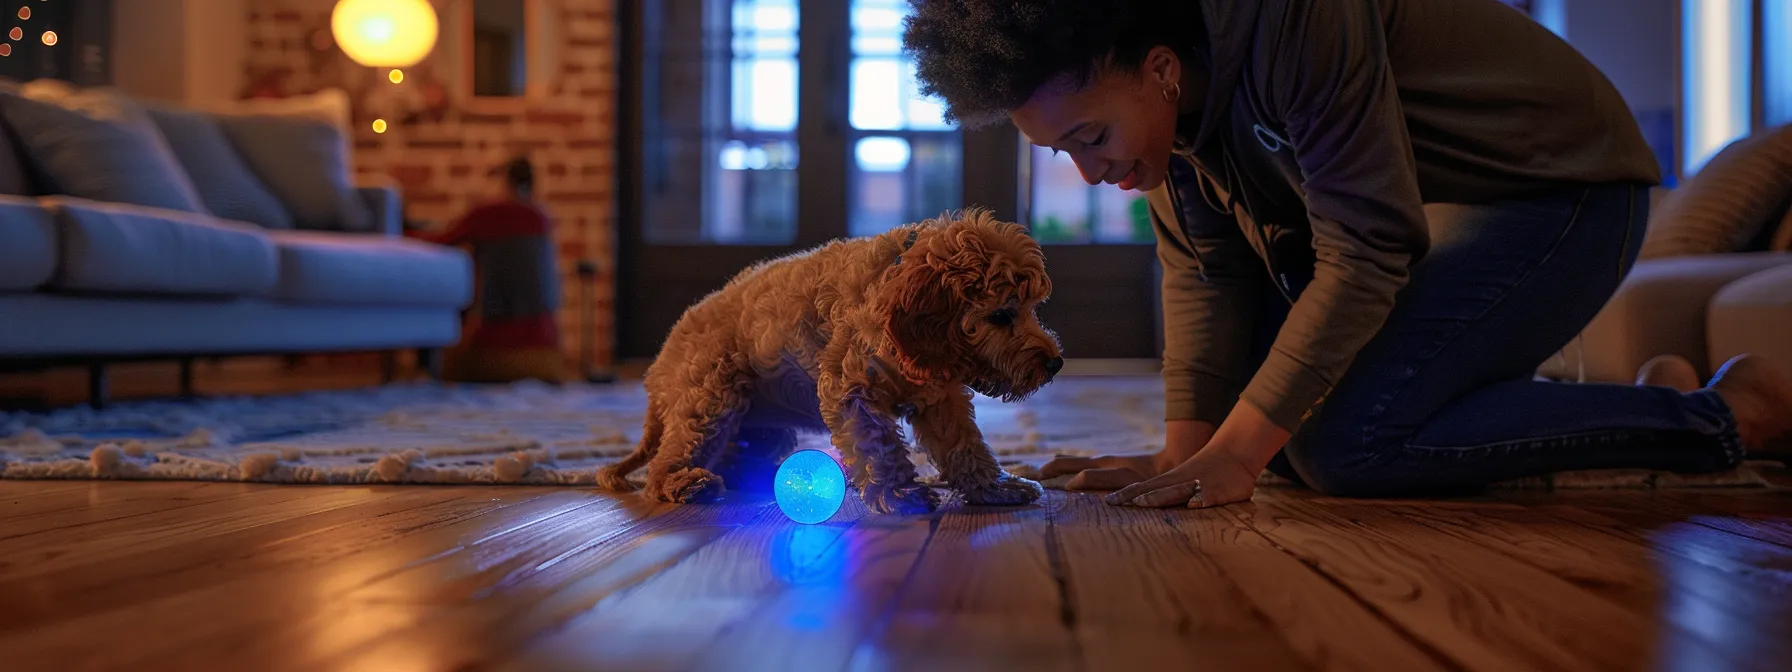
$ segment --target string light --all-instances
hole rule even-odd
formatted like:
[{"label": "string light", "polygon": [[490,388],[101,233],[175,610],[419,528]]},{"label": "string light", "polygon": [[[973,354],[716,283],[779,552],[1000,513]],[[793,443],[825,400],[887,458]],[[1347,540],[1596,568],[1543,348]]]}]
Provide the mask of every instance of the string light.
[{"label": "string light", "polygon": [[6,57],[12,55],[12,45],[5,43],[0,43],[0,57]]},{"label": "string light", "polygon": [[27,7],[21,7],[18,13],[18,17],[22,20],[26,20],[30,19],[31,15],[31,10]]},{"label": "string light", "polygon": [[21,40],[24,34],[22,28],[14,26],[7,35],[13,40]]},{"label": "string light", "polygon": [[388,126],[387,122],[383,119],[375,119],[372,123],[372,130],[376,133],[382,134],[387,131]]},{"label": "string light", "polygon": [[42,36],[42,43],[47,46],[53,46],[57,44],[58,40],[57,34],[53,31],[45,31]]},{"label": "string light", "polygon": [[402,83],[404,75],[401,69],[392,69],[389,74],[388,77],[391,82],[395,84]]}]

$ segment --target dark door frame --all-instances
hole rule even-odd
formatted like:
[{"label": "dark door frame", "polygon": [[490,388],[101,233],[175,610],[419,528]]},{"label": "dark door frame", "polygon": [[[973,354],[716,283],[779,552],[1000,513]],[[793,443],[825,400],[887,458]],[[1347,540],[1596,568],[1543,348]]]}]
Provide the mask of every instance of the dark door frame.
[{"label": "dark door frame", "polygon": [[[849,186],[848,66],[850,57],[849,3],[844,0],[799,0],[798,39],[798,210],[795,239],[790,245],[651,245],[644,239],[642,197],[644,154],[655,76],[645,27],[661,4],[652,0],[625,0],[617,6],[619,78],[617,116],[619,126],[614,319],[616,358],[623,361],[651,358],[681,309],[722,285],[732,273],[759,260],[812,247],[847,234]],[[1069,358],[1158,358],[1156,257],[1150,244],[1047,244],[1045,248],[1055,294],[1041,310],[1041,318],[1060,336]],[[1028,222],[1024,146],[1012,125],[1000,124],[962,131],[963,203],[990,208],[999,219]]]}]

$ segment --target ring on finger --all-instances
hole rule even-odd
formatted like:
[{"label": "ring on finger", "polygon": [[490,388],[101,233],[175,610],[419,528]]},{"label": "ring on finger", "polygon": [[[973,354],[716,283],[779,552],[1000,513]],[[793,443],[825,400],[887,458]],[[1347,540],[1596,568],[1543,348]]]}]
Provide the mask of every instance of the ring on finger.
[{"label": "ring on finger", "polygon": [[1197,479],[1192,482],[1193,489],[1188,502],[1188,508],[1206,508],[1207,504],[1204,498],[1201,481]]}]

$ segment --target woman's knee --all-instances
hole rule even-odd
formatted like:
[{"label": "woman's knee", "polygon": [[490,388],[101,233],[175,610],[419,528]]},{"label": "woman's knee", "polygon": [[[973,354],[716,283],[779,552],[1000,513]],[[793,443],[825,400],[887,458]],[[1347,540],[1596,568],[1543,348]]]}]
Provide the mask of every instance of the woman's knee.
[{"label": "woman's knee", "polygon": [[1432,483],[1403,459],[1402,452],[1411,433],[1377,426],[1364,422],[1344,422],[1334,418],[1316,418],[1284,449],[1289,465],[1307,486],[1329,496],[1350,497],[1394,497],[1418,495],[1430,491]]}]

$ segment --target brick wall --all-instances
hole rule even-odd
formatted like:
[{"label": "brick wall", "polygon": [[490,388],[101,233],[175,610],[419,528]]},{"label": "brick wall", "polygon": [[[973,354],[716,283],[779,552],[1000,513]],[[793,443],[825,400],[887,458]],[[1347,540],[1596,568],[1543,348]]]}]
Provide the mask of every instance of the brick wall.
[{"label": "brick wall", "polygon": [[[331,46],[328,27],[333,0],[249,0],[245,95],[296,95],[334,86],[348,89],[358,101],[355,112],[355,165],[361,180],[389,178],[403,187],[407,217],[446,223],[483,198],[496,194],[500,184],[489,172],[518,153],[527,152],[536,167],[536,195],[554,219],[563,291],[559,317],[565,351],[573,363],[581,351],[583,287],[574,273],[579,260],[597,261],[593,350],[599,367],[613,362],[613,209],[616,69],[613,0],[551,0],[542,5],[561,13],[566,39],[558,51],[562,71],[548,95],[513,110],[462,109],[444,99],[431,84],[442,50],[407,72],[405,89],[386,82],[383,73],[356,65]],[[425,101],[422,112],[399,119],[373,101],[401,90]],[[387,133],[374,133],[371,122],[377,115],[390,121]]]}]

